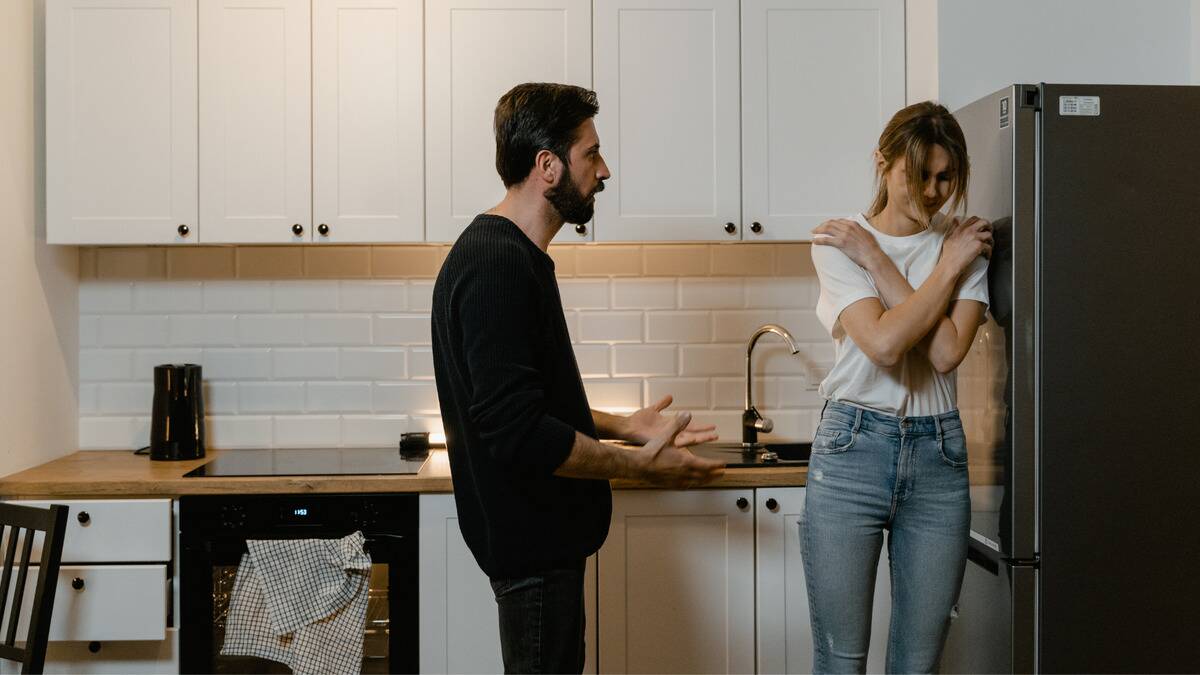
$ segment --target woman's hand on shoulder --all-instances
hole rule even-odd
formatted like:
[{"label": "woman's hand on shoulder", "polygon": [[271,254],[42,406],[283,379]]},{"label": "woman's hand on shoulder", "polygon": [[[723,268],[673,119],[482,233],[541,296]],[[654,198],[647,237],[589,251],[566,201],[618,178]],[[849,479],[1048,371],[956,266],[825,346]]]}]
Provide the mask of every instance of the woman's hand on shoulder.
[{"label": "woman's hand on shoulder", "polygon": [[973,216],[963,220],[955,218],[951,223],[942,245],[941,257],[960,274],[968,268],[980,256],[989,257],[993,248],[992,227],[989,221]]},{"label": "woman's hand on shoulder", "polygon": [[813,230],[813,244],[820,246],[832,246],[841,250],[852,262],[869,271],[886,257],[873,235],[852,219],[834,219],[823,222]]}]

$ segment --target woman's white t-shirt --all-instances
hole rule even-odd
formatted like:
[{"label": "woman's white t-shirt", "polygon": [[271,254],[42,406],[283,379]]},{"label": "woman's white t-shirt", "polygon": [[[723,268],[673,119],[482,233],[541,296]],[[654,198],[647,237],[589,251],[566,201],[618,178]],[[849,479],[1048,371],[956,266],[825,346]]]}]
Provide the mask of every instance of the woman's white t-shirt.
[{"label": "woman's white t-shirt", "polygon": [[[836,355],[835,365],[820,385],[819,392],[826,399],[846,403],[900,417],[935,415],[956,410],[956,374],[939,374],[920,349],[911,349],[895,367],[885,368],[874,364],[846,333],[838,318],[844,309],[865,298],[876,298],[887,308],[870,274],[834,246],[812,245],[812,256],[820,284],[820,293],[816,309],[817,317],[833,337]],[[879,245],[915,290],[925,282],[937,263],[945,235],[944,218],[936,217],[931,228],[910,236],[890,236],[875,229],[861,213],[852,218],[874,236]],[[973,263],[952,294],[951,300],[974,300],[988,305],[987,259],[981,256]]]}]

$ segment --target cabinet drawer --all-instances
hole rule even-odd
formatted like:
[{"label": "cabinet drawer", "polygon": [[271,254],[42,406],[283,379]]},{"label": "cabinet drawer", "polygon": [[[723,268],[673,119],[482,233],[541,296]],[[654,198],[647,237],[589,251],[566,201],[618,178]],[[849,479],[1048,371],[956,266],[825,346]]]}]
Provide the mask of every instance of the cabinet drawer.
[{"label": "cabinet drawer", "polygon": [[[169,628],[165,639],[160,641],[111,641],[99,643],[99,650],[94,652],[89,649],[89,642],[56,642],[48,644],[44,672],[48,674],[66,673],[96,675],[106,674],[123,675],[172,673],[178,672],[178,631]],[[20,663],[0,661],[0,675],[20,673]]]},{"label": "cabinet drawer", "polygon": [[[51,622],[49,640],[54,641],[161,640],[165,638],[168,595],[165,565],[65,565],[60,567]],[[21,622],[18,626],[18,636],[27,635],[29,615],[25,608],[31,607],[35,588],[37,567],[33,566],[25,585]],[[78,578],[82,588],[76,589],[72,583]]]},{"label": "cabinet drawer", "polygon": [[[62,556],[62,563],[115,562],[165,562],[171,560],[171,499],[143,499],[139,500],[85,500],[15,501],[11,503],[45,508],[54,503],[67,505],[70,509]],[[35,541],[34,560],[40,555],[40,536]]]}]

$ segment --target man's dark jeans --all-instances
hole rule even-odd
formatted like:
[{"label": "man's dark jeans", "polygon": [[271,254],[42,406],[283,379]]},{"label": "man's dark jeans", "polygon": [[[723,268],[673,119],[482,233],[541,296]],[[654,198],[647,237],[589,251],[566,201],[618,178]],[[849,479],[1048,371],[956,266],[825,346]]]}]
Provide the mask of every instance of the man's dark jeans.
[{"label": "man's dark jeans", "polygon": [[492,579],[491,583],[498,605],[501,648],[506,673],[581,673],[584,666],[584,564],[582,560],[576,568],[552,570],[536,576],[507,579]]}]

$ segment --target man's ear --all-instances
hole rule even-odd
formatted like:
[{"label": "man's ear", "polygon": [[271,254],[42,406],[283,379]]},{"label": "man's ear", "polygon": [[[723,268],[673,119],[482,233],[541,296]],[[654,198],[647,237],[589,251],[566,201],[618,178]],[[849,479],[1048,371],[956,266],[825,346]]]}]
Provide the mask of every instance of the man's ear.
[{"label": "man's ear", "polygon": [[562,167],[562,162],[554,153],[549,150],[543,149],[538,152],[535,157],[535,165],[534,170],[539,179],[551,185],[556,184]]}]

